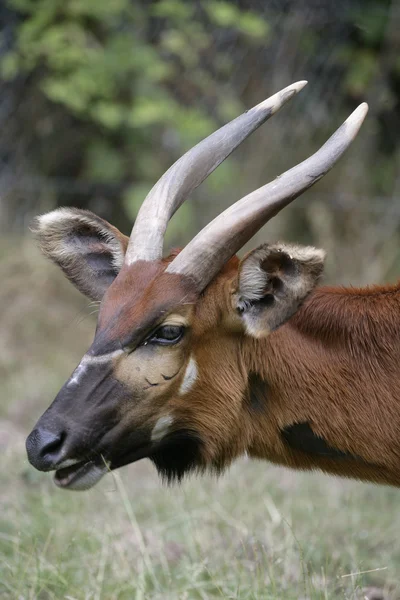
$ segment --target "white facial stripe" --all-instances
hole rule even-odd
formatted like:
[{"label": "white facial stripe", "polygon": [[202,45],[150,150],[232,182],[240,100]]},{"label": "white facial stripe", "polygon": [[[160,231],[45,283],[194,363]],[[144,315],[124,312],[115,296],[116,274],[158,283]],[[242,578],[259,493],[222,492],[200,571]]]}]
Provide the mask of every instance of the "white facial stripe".
[{"label": "white facial stripe", "polygon": [[81,377],[85,374],[86,370],[86,366],[81,362],[75,370],[73,374],[68,382],[67,386],[70,387],[68,386],[78,385]]},{"label": "white facial stripe", "polygon": [[102,364],[110,361],[117,356],[121,355],[124,351],[119,349],[110,353],[102,355],[96,356],[84,355],[80,363],[77,368],[76,368],[67,385],[71,386],[79,384],[81,378],[86,372],[88,365]]},{"label": "white facial stripe", "polygon": [[181,395],[185,394],[190,391],[194,384],[196,380],[198,373],[197,365],[195,359],[191,356],[186,369],[184,377],[179,390],[179,394]]},{"label": "white facial stripe", "polygon": [[160,417],[156,423],[152,431],[151,436],[151,441],[156,442],[161,441],[162,438],[168,433],[169,429],[172,424],[174,420],[171,415],[165,415],[167,416]]},{"label": "white facial stripe", "polygon": [[99,364],[103,363],[108,362],[114,358],[124,353],[123,349],[119,349],[114,351],[107,354],[99,355],[98,356],[84,355],[83,360],[82,358],[81,364]]}]

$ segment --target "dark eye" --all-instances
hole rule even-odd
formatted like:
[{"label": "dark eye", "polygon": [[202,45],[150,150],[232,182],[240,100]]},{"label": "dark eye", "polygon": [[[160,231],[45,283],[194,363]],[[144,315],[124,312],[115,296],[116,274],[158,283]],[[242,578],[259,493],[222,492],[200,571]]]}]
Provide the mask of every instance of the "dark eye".
[{"label": "dark eye", "polygon": [[156,330],[152,336],[149,341],[152,343],[156,343],[162,345],[169,345],[176,344],[183,336],[185,328],[182,326],[169,325],[165,325]]}]

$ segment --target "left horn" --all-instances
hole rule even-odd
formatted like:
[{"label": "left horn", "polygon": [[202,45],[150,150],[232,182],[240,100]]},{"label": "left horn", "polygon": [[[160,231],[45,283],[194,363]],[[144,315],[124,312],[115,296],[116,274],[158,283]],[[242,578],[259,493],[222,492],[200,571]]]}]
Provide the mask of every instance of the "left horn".
[{"label": "left horn", "polygon": [[266,223],[284,207],[324,176],[335,164],[355,138],[368,111],[368,104],[362,103],[317,152],[270,183],[256,190],[229,207],[202,230],[178,255],[167,268],[165,272],[182,274],[191,278],[195,283],[200,293],[229,259]]},{"label": "left horn", "polygon": [[306,85],[307,81],[300,81],[287,87],[219,129],[182,156],[160,179],[146,197],[138,213],[131,235],[125,258],[125,263],[130,264],[138,260],[152,261],[162,258],[164,234],[169,220],[190,193],[224,160],[230,155],[232,151],[254,131]]}]

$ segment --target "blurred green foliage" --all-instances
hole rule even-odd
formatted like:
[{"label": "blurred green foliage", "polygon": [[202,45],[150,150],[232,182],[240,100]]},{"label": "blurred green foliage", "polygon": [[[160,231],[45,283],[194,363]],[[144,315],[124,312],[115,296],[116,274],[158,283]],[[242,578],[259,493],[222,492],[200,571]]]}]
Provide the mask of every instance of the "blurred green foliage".
[{"label": "blurred green foliage", "polygon": [[[121,228],[132,220],[147,192],[161,174],[190,146],[270,93],[296,79],[311,78],[313,85],[306,91],[308,109],[285,109],[285,116],[292,110],[299,110],[299,118],[290,120],[281,137],[291,136],[290,156],[293,162],[301,159],[298,147],[306,152],[331,130],[332,107],[339,113],[338,120],[363,100],[369,101],[372,108],[368,121],[376,134],[374,151],[363,157],[363,188],[355,191],[377,195],[390,195],[396,188],[399,155],[397,139],[400,134],[400,101],[399,20],[391,0],[342,0],[338,3],[259,0],[111,0],[8,0],[8,32],[0,37],[0,74],[15,96],[18,142],[13,139],[6,149],[19,147],[15,160],[19,168],[22,152],[25,162],[22,170],[51,182],[57,179],[57,188],[52,195],[48,190],[37,195],[28,208],[24,193],[23,209],[34,213],[57,204],[71,204],[99,211]],[[250,163],[240,170],[229,162],[220,167],[206,185],[210,196],[227,195],[265,181],[265,167],[253,152]],[[173,243],[182,232],[194,233],[195,207],[191,204],[181,210],[170,231]],[[304,130],[295,130],[304,116],[312,115],[316,140],[304,140]],[[8,207],[19,206],[11,194]],[[85,189],[87,183],[98,187]],[[49,198],[42,206],[42,196]]]},{"label": "blurred green foliage", "polygon": [[[213,38],[216,30],[233,30],[248,43],[262,45],[266,43],[269,28],[265,20],[252,11],[242,10],[228,2],[205,2],[200,11],[195,4],[181,0],[162,0],[154,3],[125,0],[102,1],[94,0],[10,0],[9,4],[20,16],[13,46],[3,58],[1,68],[3,77],[10,80],[22,75],[34,76],[36,85],[47,99],[80,120],[89,130],[80,148],[81,162],[80,177],[99,181],[134,180],[134,185],[124,191],[123,198],[129,216],[134,216],[144,196],[154,181],[180,152],[211,132],[219,121],[223,122],[237,115],[241,108],[240,99],[232,97],[227,100],[220,87],[231,77],[234,65],[229,49],[213,54]],[[186,228],[189,214],[185,212],[175,226]],[[162,136],[168,136],[172,139],[162,145]],[[206,104],[214,106],[211,115]],[[133,159],[127,162],[128,149]],[[205,98],[201,104],[195,100],[200,97]],[[155,156],[154,146],[161,149]],[[208,65],[212,60],[212,74]]]}]

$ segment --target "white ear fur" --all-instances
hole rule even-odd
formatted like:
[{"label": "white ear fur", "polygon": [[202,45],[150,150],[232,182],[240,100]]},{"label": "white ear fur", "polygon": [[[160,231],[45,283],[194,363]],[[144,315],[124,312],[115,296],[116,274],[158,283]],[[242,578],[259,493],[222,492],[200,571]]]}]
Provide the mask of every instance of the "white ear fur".
[{"label": "white ear fur", "polygon": [[264,244],[248,254],[240,263],[236,299],[236,308],[241,315],[248,334],[257,337],[265,336],[289,319],[316,285],[322,273],[325,255],[323,250],[312,247],[306,247],[289,244],[278,243],[273,245]]}]

